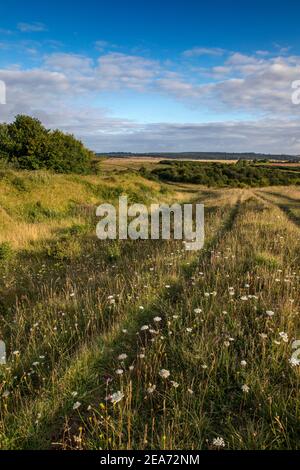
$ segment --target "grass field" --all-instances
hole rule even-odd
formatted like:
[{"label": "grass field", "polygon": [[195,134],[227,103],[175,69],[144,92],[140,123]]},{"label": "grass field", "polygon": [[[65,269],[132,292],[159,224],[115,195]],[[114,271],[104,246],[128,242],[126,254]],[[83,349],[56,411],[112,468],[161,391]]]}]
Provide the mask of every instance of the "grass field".
[{"label": "grass field", "polygon": [[[300,188],[295,186],[235,189],[214,189],[195,185],[162,183],[146,179],[134,172],[130,163],[131,172],[90,176],[56,175],[44,172],[26,172],[2,171],[0,181],[0,338],[6,342],[8,364],[0,366],[0,449],[219,449],[300,449],[300,401],[299,396],[300,368],[291,361],[293,340],[300,339],[299,297],[300,225]],[[115,201],[121,193],[127,193],[132,202],[163,202],[196,200],[205,204],[205,247],[200,252],[186,252],[181,241],[124,241],[100,242],[95,235],[95,206],[102,201]]]}]

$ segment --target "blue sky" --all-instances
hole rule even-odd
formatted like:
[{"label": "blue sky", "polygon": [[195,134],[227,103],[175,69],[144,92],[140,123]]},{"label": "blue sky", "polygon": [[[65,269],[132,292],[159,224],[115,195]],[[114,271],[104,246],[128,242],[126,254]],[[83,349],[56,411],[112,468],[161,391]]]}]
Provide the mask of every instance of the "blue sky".
[{"label": "blue sky", "polygon": [[118,1],[86,1],[54,0],[47,2],[10,0],[1,6],[0,33],[0,80],[5,82],[7,90],[7,105],[0,105],[0,121],[11,120],[18,113],[26,113],[39,117],[49,128],[59,127],[78,136],[96,151],[170,151],[197,150],[283,152],[300,154],[299,108],[291,103],[291,83],[300,78],[300,3],[290,0],[249,0],[239,1],[227,0],[208,2],[186,0]]}]

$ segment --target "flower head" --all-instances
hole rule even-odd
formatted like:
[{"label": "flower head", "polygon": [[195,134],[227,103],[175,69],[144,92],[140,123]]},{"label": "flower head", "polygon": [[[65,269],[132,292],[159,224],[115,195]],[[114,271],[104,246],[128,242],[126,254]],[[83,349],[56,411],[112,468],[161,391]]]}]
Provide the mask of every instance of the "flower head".
[{"label": "flower head", "polygon": [[268,310],[267,309],[266,314],[270,317],[274,316],[274,311],[270,310]]},{"label": "flower head", "polygon": [[120,392],[122,391],[118,391],[114,393],[110,396],[110,399],[111,403],[117,403],[123,399],[124,397],[124,393]]},{"label": "flower head", "polygon": [[218,438],[214,438],[212,442],[213,446],[218,447],[218,448],[225,447],[225,442],[223,438],[221,437],[216,437]]},{"label": "flower head", "polygon": [[169,371],[165,369],[161,369],[159,372],[159,374],[163,379],[167,379],[170,375],[170,371]]},{"label": "flower head", "polygon": [[126,353],[122,353],[124,354],[120,354],[118,357],[118,360],[121,361],[125,360],[127,358],[127,354]]}]

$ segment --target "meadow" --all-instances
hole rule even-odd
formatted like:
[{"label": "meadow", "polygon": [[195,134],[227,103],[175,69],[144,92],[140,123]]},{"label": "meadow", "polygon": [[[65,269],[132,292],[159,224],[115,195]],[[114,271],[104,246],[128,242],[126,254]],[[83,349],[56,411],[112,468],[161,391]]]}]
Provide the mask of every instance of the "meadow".
[{"label": "meadow", "polygon": [[[219,188],[194,182],[147,177],[157,166],[157,162],[143,162],[144,169],[124,160],[116,166],[101,161],[99,174],[81,175],[9,170],[0,171],[0,339],[4,339],[7,350],[7,363],[0,366],[0,449],[7,449],[276,449],[300,449],[299,361],[293,357],[293,341],[300,339],[299,297],[300,225],[300,185],[226,187]],[[205,247],[199,252],[186,252],[181,241],[99,241],[95,235],[95,208],[101,202],[114,202],[122,194],[127,194],[131,202],[173,202],[198,201],[205,204]]]}]

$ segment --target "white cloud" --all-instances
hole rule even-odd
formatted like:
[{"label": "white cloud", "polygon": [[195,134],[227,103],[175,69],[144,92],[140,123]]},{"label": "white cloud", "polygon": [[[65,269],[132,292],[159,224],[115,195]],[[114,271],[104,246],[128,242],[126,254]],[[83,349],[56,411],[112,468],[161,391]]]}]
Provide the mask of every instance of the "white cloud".
[{"label": "white cloud", "polygon": [[[291,103],[291,82],[300,78],[300,56],[275,56],[256,53],[252,56],[236,52],[224,56],[216,55],[218,63],[210,67],[189,67],[186,63],[155,60],[136,55],[113,52],[102,54],[97,60],[84,55],[59,52],[45,56],[40,67],[24,69],[16,67],[0,70],[0,79],[7,84],[7,105],[1,107],[1,120],[12,120],[18,112],[37,116],[50,128],[59,127],[66,131],[74,133],[95,150],[104,151],[171,151],[190,150],[249,151],[300,154],[299,122],[300,108]],[[216,122],[203,124],[188,124],[160,123],[146,124],[112,117],[107,110],[93,106],[94,99],[107,91],[118,93],[126,89],[138,93],[152,92],[153,97],[165,94],[190,106],[212,112],[244,112],[256,117],[257,121]]]},{"label": "white cloud", "polygon": [[17,24],[17,29],[22,32],[40,32],[47,31],[47,28],[43,23],[39,22],[27,23],[25,22],[21,22]]},{"label": "white cloud", "polygon": [[205,56],[203,55],[210,56],[220,56],[224,55],[226,51],[224,49],[215,47],[210,48],[204,47],[194,47],[194,48],[187,50],[184,51],[183,54],[186,57],[192,57]]}]

